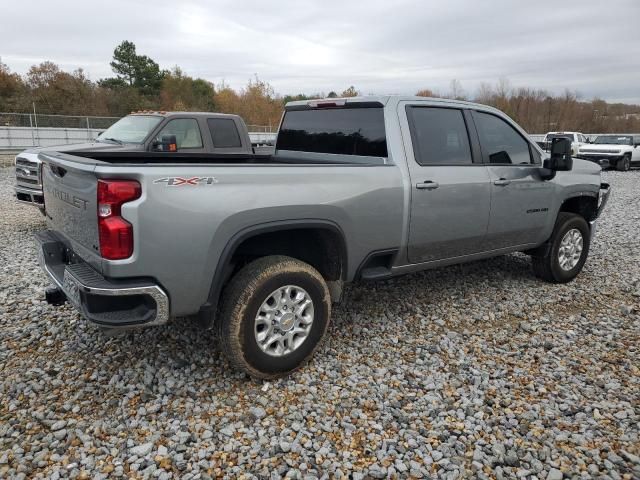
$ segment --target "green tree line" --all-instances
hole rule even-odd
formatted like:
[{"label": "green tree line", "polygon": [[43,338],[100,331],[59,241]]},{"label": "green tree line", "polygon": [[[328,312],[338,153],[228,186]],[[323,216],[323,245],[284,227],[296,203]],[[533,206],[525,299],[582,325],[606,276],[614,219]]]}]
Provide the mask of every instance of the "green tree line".
[{"label": "green tree line", "polygon": [[[284,106],[287,101],[329,97],[349,97],[362,94],[352,85],[342,91],[311,94],[277,94],[269,83],[255,76],[243,88],[234,89],[224,83],[216,85],[204,79],[190,77],[177,66],[169,70],[163,69],[151,58],[138,52],[133,42],[123,41],[114,51],[110,65],[114,73],[113,77],[92,81],[81,68],[67,73],[54,63],[47,61],[32,66],[25,75],[19,75],[0,62],[0,112],[31,112],[34,103],[39,114],[110,116],[122,116],[136,110],[197,111],[212,111],[240,114],[248,124],[277,126]],[[600,99],[582,100],[577,93],[568,90],[562,95],[554,95],[544,90],[512,87],[504,78],[495,85],[483,84],[473,96],[466,93],[460,81],[453,80],[447,93],[424,89],[415,94],[423,96],[436,96],[475,101],[496,107],[504,111],[531,133],[541,133],[552,130],[575,130],[585,132],[640,132],[640,106],[606,102]]]}]

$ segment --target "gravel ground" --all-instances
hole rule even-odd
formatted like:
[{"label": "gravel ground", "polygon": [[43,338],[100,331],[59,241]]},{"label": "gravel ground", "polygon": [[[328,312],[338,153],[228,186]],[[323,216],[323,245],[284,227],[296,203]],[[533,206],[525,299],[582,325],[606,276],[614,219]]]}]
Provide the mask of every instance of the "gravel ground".
[{"label": "gravel ground", "polygon": [[556,480],[563,478],[640,478],[640,171],[604,174],[615,188],[584,272],[572,284],[555,286],[533,279],[527,257],[516,255],[347,288],[348,302],[335,310],[327,341],[309,365],[288,379],[259,384],[229,370],[213,337],[184,322],[112,337],[81,320],[70,307],[51,308],[41,299],[46,280],[36,264],[30,235],[44,225],[37,210],[15,204],[11,198],[11,168],[0,172],[0,478],[278,478],[519,478]]},{"label": "gravel ground", "polygon": [[9,167],[13,165],[16,154],[12,153],[8,154],[3,152],[0,152],[0,168],[5,167]]}]

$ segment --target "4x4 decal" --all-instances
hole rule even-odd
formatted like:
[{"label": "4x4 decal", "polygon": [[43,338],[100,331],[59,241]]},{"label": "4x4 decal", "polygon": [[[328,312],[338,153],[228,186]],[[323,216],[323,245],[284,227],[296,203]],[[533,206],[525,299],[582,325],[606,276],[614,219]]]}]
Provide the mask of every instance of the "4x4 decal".
[{"label": "4x4 decal", "polygon": [[165,183],[168,186],[188,186],[207,185],[211,185],[219,182],[215,177],[193,177],[189,178],[177,177],[165,177],[156,180],[152,183],[157,184]]}]

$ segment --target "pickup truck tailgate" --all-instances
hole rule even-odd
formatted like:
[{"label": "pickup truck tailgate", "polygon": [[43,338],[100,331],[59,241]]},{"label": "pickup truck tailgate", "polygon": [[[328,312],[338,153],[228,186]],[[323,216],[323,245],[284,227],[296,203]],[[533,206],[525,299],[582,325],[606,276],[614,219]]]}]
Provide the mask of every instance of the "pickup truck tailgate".
[{"label": "pickup truck tailgate", "polygon": [[68,239],[85,248],[94,254],[98,252],[99,244],[97,210],[97,179],[94,173],[95,165],[88,163],[75,162],[44,154],[40,154],[39,158],[43,161],[42,168],[42,174],[46,214],[50,229],[62,234]]}]

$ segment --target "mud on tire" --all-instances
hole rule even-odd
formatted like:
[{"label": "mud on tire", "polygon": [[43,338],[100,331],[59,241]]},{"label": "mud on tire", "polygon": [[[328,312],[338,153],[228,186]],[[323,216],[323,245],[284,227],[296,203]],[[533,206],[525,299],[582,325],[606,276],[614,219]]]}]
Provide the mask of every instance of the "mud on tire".
[{"label": "mud on tire", "polygon": [[[318,271],[308,264],[288,256],[268,256],[257,259],[245,266],[233,277],[223,293],[222,310],[217,322],[218,336],[221,347],[234,368],[244,371],[254,378],[269,379],[287,375],[304,365],[312,356],[324,337],[329,324],[331,309],[330,295],[325,281]],[[306,337],[292,352],[283,355],[276,356],[265,353],[258,343],[256,331],[256,315],[273,292],[288,285],[299,286],[311,298],[313,309],[313,319]]]}]

